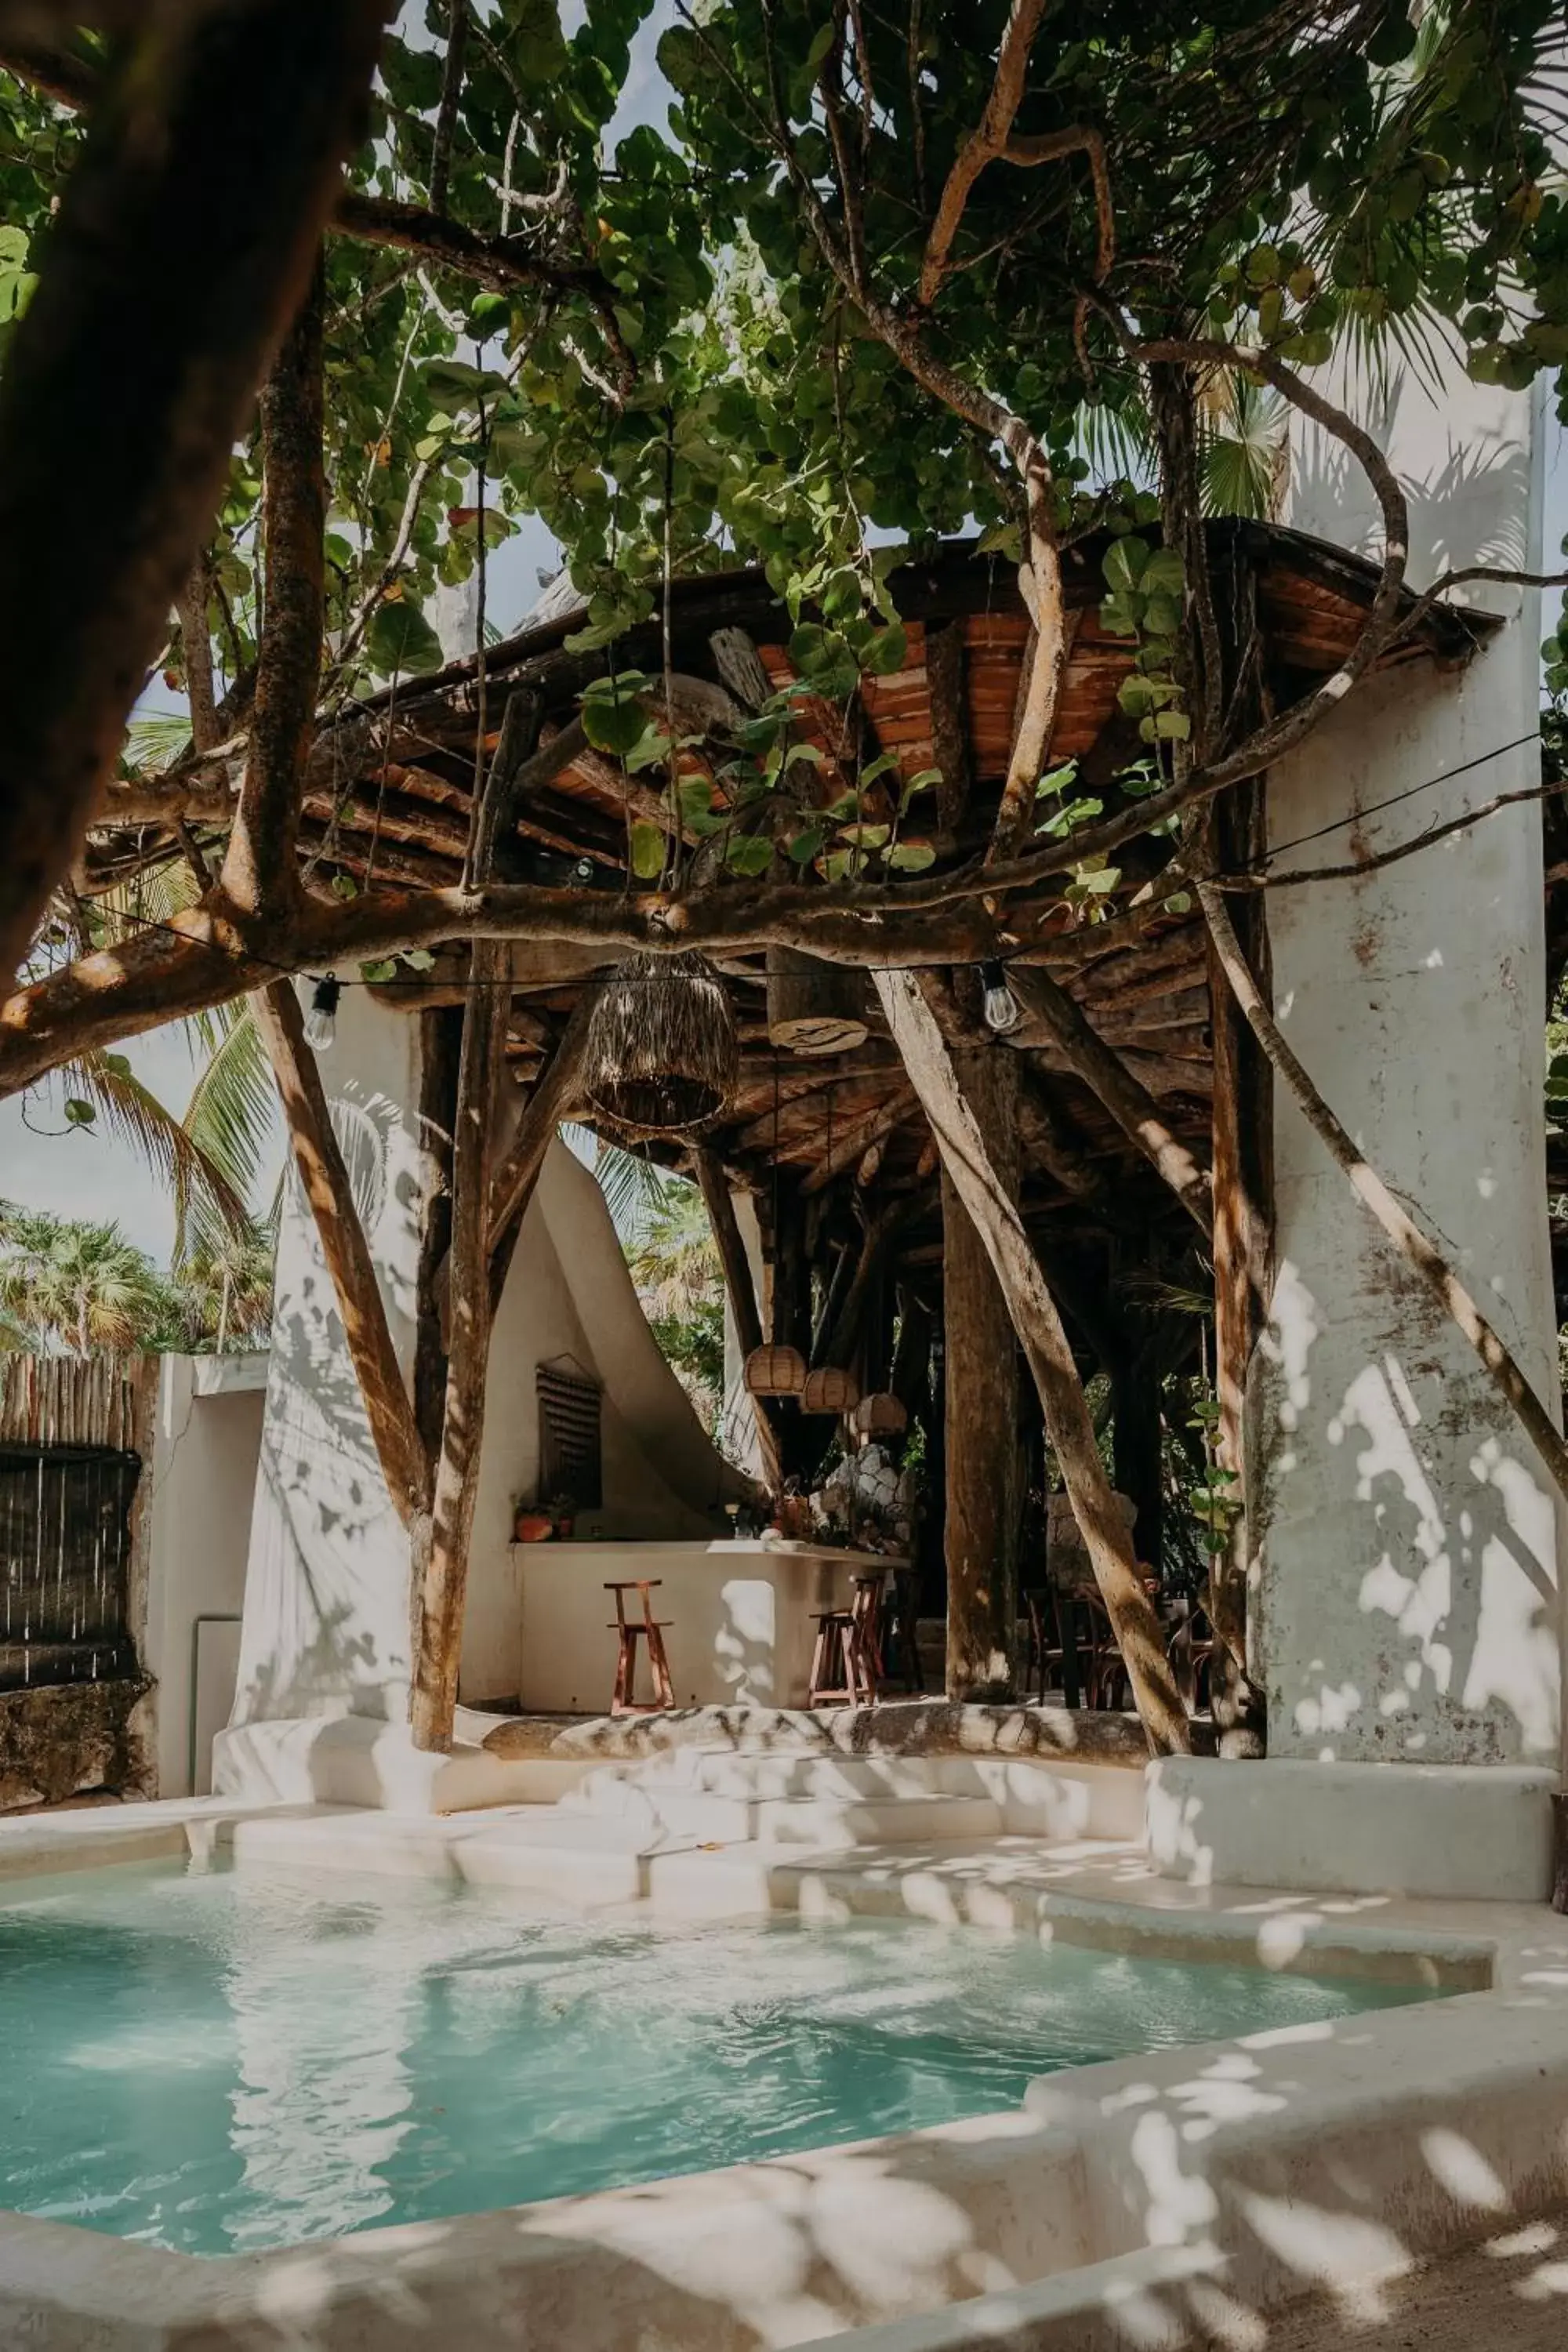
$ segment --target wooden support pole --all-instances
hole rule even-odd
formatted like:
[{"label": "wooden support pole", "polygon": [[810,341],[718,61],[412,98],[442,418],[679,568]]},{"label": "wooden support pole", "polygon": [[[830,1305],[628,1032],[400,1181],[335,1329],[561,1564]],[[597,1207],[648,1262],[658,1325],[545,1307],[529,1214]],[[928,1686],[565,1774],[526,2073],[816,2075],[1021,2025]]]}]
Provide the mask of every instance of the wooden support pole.
[{"label": "wooden support pole", "polygon": [[416,1286],[416,1340],[413,1390],[416,1417],[427,1457],[433,1464],[439,1453],[447,1378],[447,1350],[442,1306],[451,1236],[452,1151],[462,1034],[460,1005],[442,1004],[418,1014],[420,1041],[419,1140],[424,1211]]},{"label": "wooden support pole", "polygon": [[[763,1345],[761,1317],[750,1264],[723,1166],[713,1151],[700,1148],[695,1155],[699,1181],[721,1258],[731,1317],[742,1359],[748,1358]],[[752,1398],[764,1482],[772,1494],[782,1491],[783,1475],[777,1432],[765,1400]]]},{"label": "wooden support pole", "polygon": [[[1245,1439],[1247,1387],[1254,1353],[1268,1323],[1273,1276],[1273,1093],[1271,1067],[1228,983],[1212,935],[1207,940],[1214,1071],[1212,1143],[1214,1193],[1215,1350],[1218,1466],[1230,1474],[1238,1507],[1210,1565],[1209,1615],[1217,1644],[1211,1695],[1223,1753],[1261,1753],[1266,1728],[1263,1695],[1247,1674],[1247,1607],[1259,1465],[1249,1459]],[[1211,819],[1210,842],[1223,870],[1251,866],[1267,847],[1264,781],[1258,778],[1222,794]],[[1239,945],[1264,991],[1270,985],[1265,894],[1257,892],[1235,909]]]},{"label": "wooden support pole", "polygon": [[406,1527],[428,1506],[430,1472],[406,1385],[395,1354],[366,1235],[354,1205],[349,1175],[332,1126],[314,1054],[304,1037],[303,1018],[292,982],[279,981],[253,997],[254,1012],[273,1067],[298,1171],[310,1204],[364,1402],[371,1433],[394,1506]]},{"label": "wooden support pole", "polygon": [[[1006,1301],[986,1245],[943,1153],[942,1178],[946,1384],[945,1410],[947,1622],[946,1692],[954,1701],[994,1701],[1014,1696],[1023,1468],[1018,1440],[1018,1349]],[[984,1142],[994,1180],[1016,1215],[1020,1166],[1016,1057],[995,1047],[952,1054],[950,1066]]]},{"label": "wooden support pole", "polygon": [[877,994],[939,1144],[944,1167],[985,1245],[1040,1393],[1046,1423],[1131,1683],[1136,1705],[1155,1753],[1190,1752],[1188,1721],[1109,1480],[1103,1469],[1070,1347],[1016,1208],[999,1175],[915,974],[889,970],[876,973]]},{"label": "wooden support pole", "polygon": [[510,1146],[493,1171],[489,1188],[488,1245],[496,1305],[516,1239],[549,1149],[562,1121],[572,1114],[577,1100],[577,1088],[595,992],[591,986],[584,989],[554,1052],[534,1085]]},{"label": "wooden support pole", "polygon": [[426,1752],[449,1750],[456,1707],[468,1564],[484,1423],[492,1309],[489,1259],[489,1145],[502,1072],[509,971],[506,943],[488,940],[474,943],[472,992],[465,1013],[452,1159],[452,1208],[448,1295],[448,1355],[440,1455],[436,1476],[430,1547],[423,1567],[418,1613],[419,1635],[410,1709],[414,1745]]},{"label": "wooden support pole", "polygon": [[[511,952],[505,940],[479,939],[472,946],[458,1074],[451,1150],[450,1245],[447,1259],[447,1362],[428,1544],[416,1544],[415,1662],[410,1716],[414,1745],[431,1753],[450,1749],[458,1694],[468,1569],[485,1419],[490,1341],[500,1289],[492,1272],[492,1148],[504,1071],[511,990]],[[538,698],[521,694],[509,702],[493,761],[480,781],[471,813],[466,871],[478,883],[490,878],[518,775],[538,739]]]},{"label": "wooden support pole", "polygon": [[1098,1097],[1123,1131],[1167,1182],[1205,1236],[1212,1222],[1208,1176],[1184,1144],[1172,1133],[1152,1097],[1123,1058],[1102,1041],[1071,995],[1051,975],[1040,969],[1012,967],[1009,982],[1020,1003],[1046,1025],[1069,1066]]}]

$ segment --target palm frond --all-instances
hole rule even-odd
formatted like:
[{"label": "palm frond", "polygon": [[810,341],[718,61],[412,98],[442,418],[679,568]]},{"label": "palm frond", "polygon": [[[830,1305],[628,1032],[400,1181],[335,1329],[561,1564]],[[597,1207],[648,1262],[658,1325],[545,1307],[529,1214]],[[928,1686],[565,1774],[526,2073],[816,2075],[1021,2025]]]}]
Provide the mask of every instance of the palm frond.
[{"label": "palm frond", "polygon": [[124,1062],[122,1056],[94,1050],[80,1055],[58,1072],[65,1087],[96,1105],[109,1131],[136,1152],[154,1174],[169,1184],[175,1196],[177,1217],[183,1222],[192,1202],[200,1199],[207,1212],[236,1234],[248,1231],[251,1222],[246,1202],[226,1173]]},{"label": "palm frond", "polygon": [[1278,396],[1228,371],[1210,382],[1200,414],[1202,436],[1200,454],[1201,488],[1205,513],[1268,520],[1288,430],[1284,407]]},{"label": "palm frond", "polygon": [[165,766],[180,755],[190,743],[191,726],[187,713],[148,711],[133,714],[126,729],[126,751],[131,761],[139,769]]},{"label": "palm frond", "polygon": [[148,928],[169,924],[176,915],[196,904],[199,886],[183,859],[172,857],[162,865],[145,866],[134,877],[116,884],[92,899],[92,914],[113,940],[134,937]]},{"label": "palm frond", "polygon": [[1090,466],[1094,479],[1103,484],[1122,478],[1147,483],[1155,472],[1154,439],[1141,378],[1131,381],[1121,400],[1082,404],[1079,409],[1074,442]]},{"label": "palm frond", "polygon": [[[277,1115],[277,1097],[264,1042],[247,1003],[224,1009],[231,1017],[223,1027],[196,1081],[181,1122],[184,1134],[240,1199],[249,1202]],[[178,1199],[174,1261],[180,1264],[191,1246],[190,1222],[199,1237],[211,1226],[211,1202],[199,1193]]]},{"label": "palm frond", "polygon": [[684,1188],[684,1181],[641,1155],[616,1145],[600,1141],[595,1172],[623,1244],[635,1241],[647,1224],[669,1202],[672,1192]]}]

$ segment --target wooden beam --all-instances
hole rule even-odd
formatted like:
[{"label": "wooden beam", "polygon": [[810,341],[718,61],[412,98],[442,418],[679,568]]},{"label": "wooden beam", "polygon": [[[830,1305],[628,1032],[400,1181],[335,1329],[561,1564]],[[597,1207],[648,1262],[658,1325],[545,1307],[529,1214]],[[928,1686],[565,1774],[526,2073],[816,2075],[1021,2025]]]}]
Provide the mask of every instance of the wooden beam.
[{"label": "wooden beam", "polygon": [[510,1148],[495,1168],[490,1182],[487,1250],[493,1268],[503,1249],[510,1255],[510,1239],[520,1227],[557,1128],[574,1108],[579,1075],[596,991],[585,986],[552,1058],[534,1086]]},{"label": "wooden beam", "polygon": [[1211,1230],[1212,1215],[1207,1173],[1172,1131],[1152,1097],[1121,1056],[1103,1042],[1068,992],[1048,972],[1034,969],[1011,972],[1011,984],[1019,1003],[1044,1023],[1071,1068],[1096,1094],[1127,1136],[1148,1159],[1205,1235]]},{"label": "wooden beam", "polygon": [[428,1506],[431,1468],[417,1429],[411,1399],[395,1351],[367,1240],[354,1203],[349,1175],[336,1139],[314,1055],[305,1038],[303,1018],[292,982],[280,981],[253,995],[252,1003],[279,1087],[293,1155],[312,1213],[363,1399],[371,1434],[394,1506],[406,1527]]},{"label": "wooden beam", "polygon": [[[697,1175],[721,1257],[729,1303],[742,1360],[763,1346],[761,1315],[750,1265],[725,1171],[715,1151],[700,1147],[695,1155]],[[783,1475],[777,1433],[763,1399],[751,1398],[764,1478],[771,1494],[782,1492]]]},{"label": "wooden beam", "polygon": [[841,1171],[858,1163],[871,1146],[889,1133],[913,1111],[915,1099],[912,1088],[900,1085],[892,1094],[835,1135],[832,1149],[803,1177],[801,1190],[806,1196],[822,1192]]},{"label": "wooden beam", "polygon": [[1127,1668],[1144,1727],[1156,1752],[1189,1753],[1191,1739],[1187,1717],[1115,1498],[1102,1465],[1070,1347],[1021,1220],[956,1074],[953,1062],[914,973],[884,969],[875,973],[875,984],[891,1031],[940,1145],[944,1168],[984,1242],[1039,1391],[1046,1423]]}]

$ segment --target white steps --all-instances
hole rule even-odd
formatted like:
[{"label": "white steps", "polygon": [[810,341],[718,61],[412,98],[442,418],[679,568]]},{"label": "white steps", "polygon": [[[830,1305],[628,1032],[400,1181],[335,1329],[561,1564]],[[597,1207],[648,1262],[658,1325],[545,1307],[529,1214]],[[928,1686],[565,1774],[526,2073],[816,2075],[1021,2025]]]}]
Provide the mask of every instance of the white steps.
[{"label": "white steps", "polygon": [[699,1843],[831,1848],[995,1838],[1004,1829],[1002,1807],[977,1784],[955,1790],[931,1784],[931,1777],[894,1759],[760,1755],[688,1749],[645,1763],[605,1767],[589,1773],[553,1810],[563,1819],[622,1822],[651,1839],[684,1839]]}]

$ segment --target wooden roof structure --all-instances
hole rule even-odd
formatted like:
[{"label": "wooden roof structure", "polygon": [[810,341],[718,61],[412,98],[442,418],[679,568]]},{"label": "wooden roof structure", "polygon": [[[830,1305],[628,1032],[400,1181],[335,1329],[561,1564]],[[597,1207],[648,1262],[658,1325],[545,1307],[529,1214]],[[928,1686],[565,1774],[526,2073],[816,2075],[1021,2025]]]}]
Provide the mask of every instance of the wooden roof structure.
[{"label": "wooden roof structure", "polygon": [[[889,588],[907,627],[907,656],[897,673],[868,680],[847,706],[804,698],[796,725],[821,754],[822,798],[830,799],[876,753],[892,752],[904,774],[942,770],[931,831],[942,866],[973,857],[988,839],[1007,761],[1029,625],[1013,566],[960,541],[893,573]],[[774,1051],[766,1027],[763,955],[722,959],[742,1049],[735,1094],[700,1141],[766,1207],[775,1162],[806,1202],[832,1194],[837,1216],[886,1217],[900,1265],[940,1267],[942,1241],[934,1145],[868,991],[866,1043],[834,1058]],[[313,872],[437,887],[458,881],[468,836],[479,697],[472,658],[345,710],[320,733],[310,764],[301,845]],[[1007,1042],[1026,1064],[1022,1119],[1026,1214],[1038,1239],[1120,1254],[1132,1240],[1144,1261],[1185,1253],[1194,1236],[1173,1198],[1028,1017]],[[1095,951],[1091,934],[1064,910],[1059,972],[1095,1027],[1156,1097],[1174,1130],[1206,1150],[1212,1077],[1205,950],[1195,912],[1155,921],[1134,942]],[[1283,709],[1343,660],[1362,627],[1376,581],[1374,566],[1274,526],[1211,523],[1211,563],[1232,644]],[[680,756],[711,775],[739,708],[735,678],[748,664],[774,690],[794,681],[788,614],[762,573],[752,569],[685,579],[670,591],[672,666],[702,745]],[[507,878],[619,892],[627,887],[629,819],[670,823],[654,786],[590,750],[519,804]],[[1105,541],[1096,537],[1070,549],[1063,562],[1072,641],[1049,760],[1079,761],[1079,783],[1116,811],[1114,776],[1144,749],[1117,700],[1137,649],[1100,624]],[[580,606],[540,617],[487,653],[483,690],[486,738],[493,749],[515,693],[542,697],[543,741],[574,718],[583,688],[609,667],[608,654],[568,647],[584,617]],[[517,947],[508,1058],[521,1082],[539,1070],[600,956],[544,942]],[[1477,642],[1474,620],[1433,609],[1389,658],[1459,662]],[[388,983],[381,992],[411,1011],[460,992],[468,951],[451,949],[430,974]],[[616,667],[662,669],[659,616],[616,642]],[[988,1038],[961,984],[950,1009],[954,1035]],[[1154,867],[1154,846],[1144,839],[1125,852],[1124,874]],[[684,1164],[679,1146],[648,1146],[667,1164]]]}]

